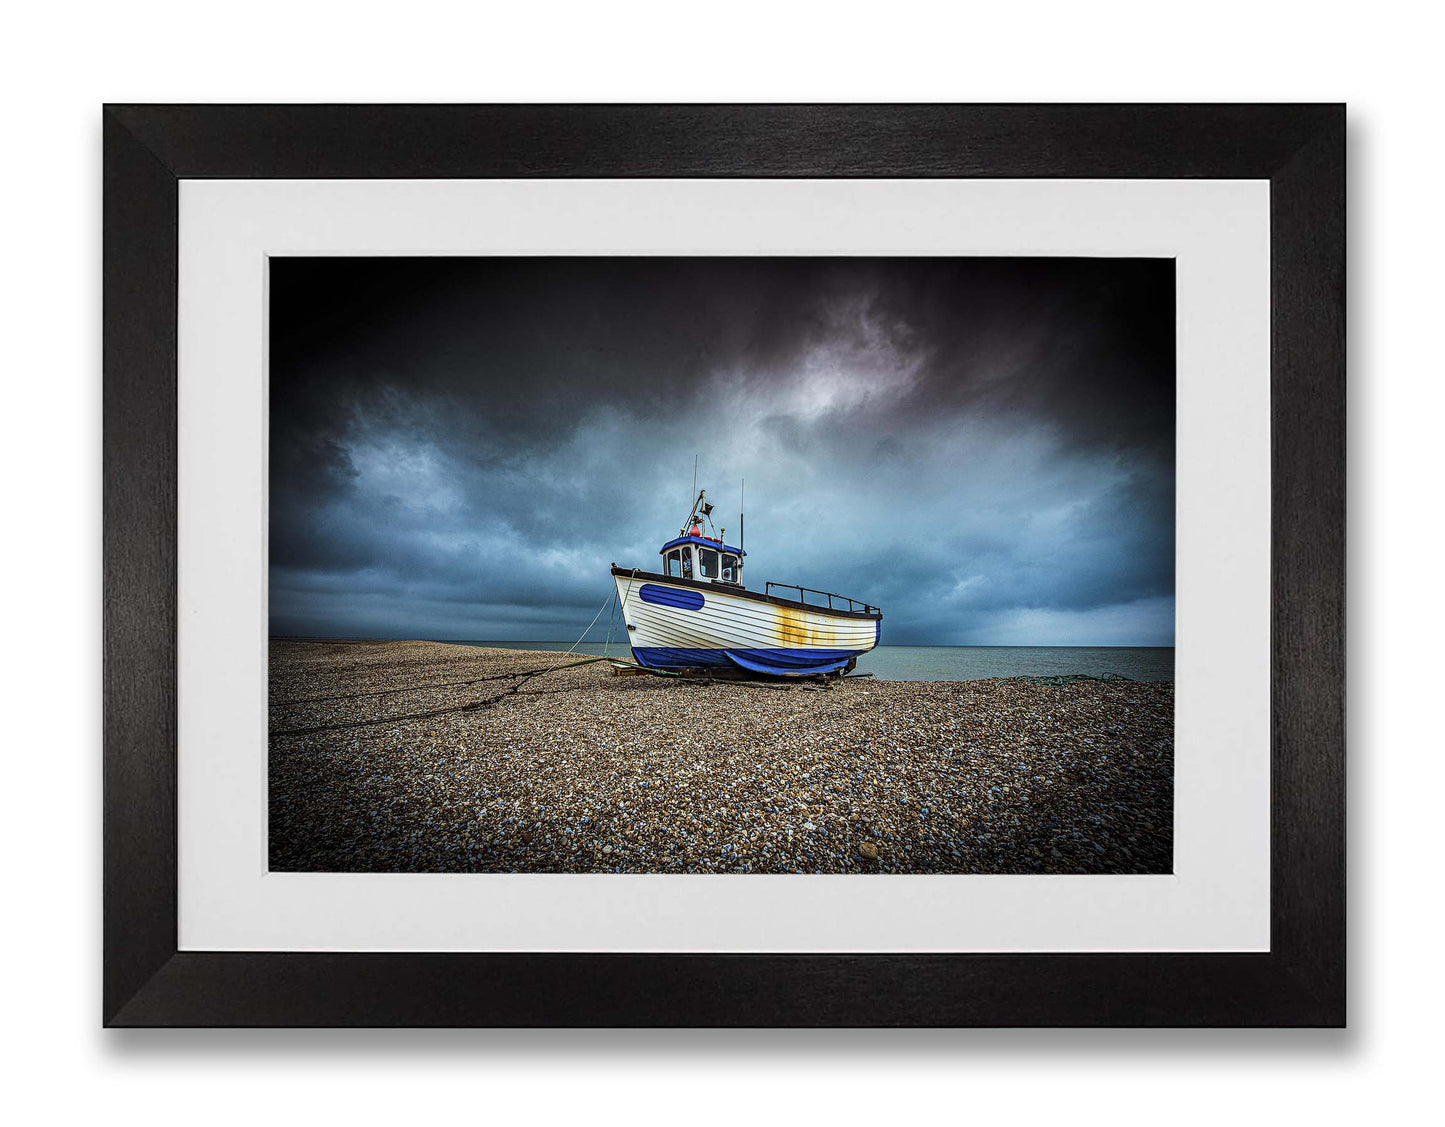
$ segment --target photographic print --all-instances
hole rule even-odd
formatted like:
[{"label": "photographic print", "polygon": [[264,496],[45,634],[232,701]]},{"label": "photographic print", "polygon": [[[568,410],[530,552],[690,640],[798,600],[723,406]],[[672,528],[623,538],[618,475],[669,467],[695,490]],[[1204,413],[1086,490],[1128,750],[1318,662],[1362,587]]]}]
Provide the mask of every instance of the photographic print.
[{"label": "photographic print", "polygon": [[1175,503],[1175,263],[1161,258],[277,257],[269,261],[269,863],[272,871],[699,874],[1160,874],[1173,870]]}]

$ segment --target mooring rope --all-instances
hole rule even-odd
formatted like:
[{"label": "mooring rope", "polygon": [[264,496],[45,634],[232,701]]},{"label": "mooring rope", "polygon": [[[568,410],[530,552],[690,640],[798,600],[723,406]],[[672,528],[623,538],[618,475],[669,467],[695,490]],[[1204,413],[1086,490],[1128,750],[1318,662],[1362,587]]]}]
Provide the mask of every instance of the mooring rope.
[{"label": "mooring rope", "polygon": [[609,618],[609,625],[606,640],[604,646],[604,656],[610,656],[610,650],[617,614],[619,607],[618,600],[614,599],[612,612]]},{"label": "mooring rope", "polygon": [[453,713],[482,710],[494,706],[496,702],[519,691],[528,679],[544,674],[608,660],[604,657],[589,657],[578,661],[561,665],[539,667],[476,679],[473,683],[517,678],[517,684],[497,695],[459,705],[409,714],[391,715],[357,721],[307,726],[270,732],[272,738],[310,734],[329,731],[344,730],[404,721],[429,719]]},{"label": "mooring rope", "polygon": [[587,634],[599,619],[601,614],[615,598],[615,590],[609,594],[608,598],[601,607],[581,636],[566,653],[570,654],[575,652],[577,646],[580,645]]}]

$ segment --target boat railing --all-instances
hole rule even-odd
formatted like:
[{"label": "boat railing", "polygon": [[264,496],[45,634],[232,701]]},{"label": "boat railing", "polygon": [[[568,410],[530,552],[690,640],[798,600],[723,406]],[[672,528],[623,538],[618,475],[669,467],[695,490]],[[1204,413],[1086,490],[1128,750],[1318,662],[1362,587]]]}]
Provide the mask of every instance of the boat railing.
[{"label": "boat railing", "polygon": [[858,613],[878,613],[878,608],[867,603],[837,594],[796,585],[778,583],[770,581],[766,583],[765,593],[770,596],[774,594],[774,588],[784,591],[798,591],[797,601],[809,605],[820,605],[809,603],[806,595],[811,594],[827,600],[827,608],[831,610],[845,609],[836,604],[845,602],[847,611]]}]

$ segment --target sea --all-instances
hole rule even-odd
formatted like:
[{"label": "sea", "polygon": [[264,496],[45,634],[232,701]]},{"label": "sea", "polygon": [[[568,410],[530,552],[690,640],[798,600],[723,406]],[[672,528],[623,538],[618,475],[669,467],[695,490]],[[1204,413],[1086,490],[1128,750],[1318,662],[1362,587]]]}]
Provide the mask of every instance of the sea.
[{"label": "sea", "polygon": [[[968,680],[1023,676],[1038,677],[1080,675],[1099,677],[1110,674],[1141,681],[1170,681],[1174,679],[1174,647],[1034,647],[1012,646],[889,646],[885,644],[860,657],[855,673],[871,673],[875,679],[903,681]],[[608,650],[603,643],[583,643],[575,646],[566,642],[475,640],[450,640],[454,643],[497,648],[562,652],[572,651],[581,655],[631,658],[628,648],[615,642]]]}]

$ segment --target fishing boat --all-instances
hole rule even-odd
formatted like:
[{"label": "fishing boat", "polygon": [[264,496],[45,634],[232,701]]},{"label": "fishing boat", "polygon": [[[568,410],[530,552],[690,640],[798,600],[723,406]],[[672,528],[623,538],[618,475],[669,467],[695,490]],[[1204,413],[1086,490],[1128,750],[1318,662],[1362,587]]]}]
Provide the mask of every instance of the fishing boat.
[{"label": "fishing boat", "polygon": [[882,613],[878,607],[844,596],[796,585],[767,582],[762,592],[748,590],[741,578],[745,557],[740,513],[739,545],[725,543],[726,530],[712,528],[713,507],[700,490],[680,533],[662,545],[657,570],[611,566],[618,600],[632,653],[640,666],[670,670],[697,669],[738,674],[795,677],[846,673],[854,668],[858,657],[879,644]]}]

